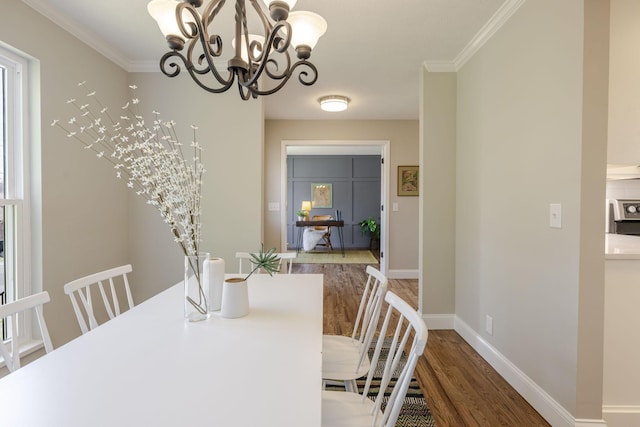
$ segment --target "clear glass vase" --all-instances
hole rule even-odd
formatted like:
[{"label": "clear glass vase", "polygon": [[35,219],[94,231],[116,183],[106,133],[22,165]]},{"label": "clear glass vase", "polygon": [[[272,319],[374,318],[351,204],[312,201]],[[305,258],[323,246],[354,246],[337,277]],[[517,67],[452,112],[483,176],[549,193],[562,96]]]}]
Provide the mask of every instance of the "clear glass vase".
[{"label": "clear glass vase", "polygon": [[193,322],[205,320],[209,317],[208,302],[209,291],[208,286],[208,280],[205,280],[204,274],[204,262],[210,257],[210,253],[200,253],[197,255],[189,256],[185,256],[184,272],[184,289],[185,293],[184,304],[184,316],[188,321]]}]

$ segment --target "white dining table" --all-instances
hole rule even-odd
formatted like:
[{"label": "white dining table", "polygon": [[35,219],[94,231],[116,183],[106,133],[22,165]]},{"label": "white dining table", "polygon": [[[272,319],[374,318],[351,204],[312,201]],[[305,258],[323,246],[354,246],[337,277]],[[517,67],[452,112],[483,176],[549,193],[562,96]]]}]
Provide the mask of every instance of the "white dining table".
[{"label": "white dining table", "polygon": [[192,323],[185,321],[183,310],[184,286],[180,283],[138,305],[131,310],[68,343],[0,380],[0,427],[13,427],[190,426],[249,427],[312,427],[321,425],[322,358],[322,321],[323,277],[316,274],[281,274],[272,276],[261,274],[249,278],[250,314],[242,318],[226,319],[215,313],[208,320]]}]

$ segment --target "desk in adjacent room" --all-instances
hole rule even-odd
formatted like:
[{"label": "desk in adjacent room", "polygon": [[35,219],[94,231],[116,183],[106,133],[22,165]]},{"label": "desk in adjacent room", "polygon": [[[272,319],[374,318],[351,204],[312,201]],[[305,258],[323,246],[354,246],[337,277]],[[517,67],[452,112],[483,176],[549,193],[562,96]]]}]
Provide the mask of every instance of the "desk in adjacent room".
[{"label": "desk in adjacent room", "polygon": [[345,255],[345,250],[343,240],[343,234],[344,220],[316,220],[314,221],[296,221],[297,233],[297,239],[296,244],[297,252],[299,252],[302,244],[302,238],[303,232],[305,227],[326,226],[336,227],[338,230],[338,234],[340,243],[341,251],[343,258]]}]

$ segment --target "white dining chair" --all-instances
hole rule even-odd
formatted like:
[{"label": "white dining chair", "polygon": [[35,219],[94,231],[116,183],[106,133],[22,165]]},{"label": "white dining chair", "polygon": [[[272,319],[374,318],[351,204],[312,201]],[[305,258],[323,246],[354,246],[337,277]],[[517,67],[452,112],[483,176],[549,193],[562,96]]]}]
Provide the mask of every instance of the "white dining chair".
[{"label": "white dining chair", "polygon": [[[375,366],[377,366],[383,346],[390,341],[378,393],[373,401],[368,396],[377,369],[371,369],[367,375],[362,394],[355,392],[330,391],[324,390],[322,394],[322,427],[394,427],[419,358],[424,352],[428,336],[428,330],[424,321],[417,311],[390,290],[385,296],[388,307],[371,362]],[[389,395],[385,408],[381,410],[385,394]],[[393,386],[391,380],[398,371],[397,378]],[[396,321],[395,329],[391,330],[389,326]],[[411,339],[411,346],[406,347]],[[383,338],[391,336],[387,341]]]},{"label": "white dining chair", "polygon": [[[235,256],[238,260],[239,264],[239,274],[247,274],[253,270],[254,265],[251,261],[251,254],[248,252],[236,252]],[[293,259],[297,257],[297,252],[285,252],[281,253],[276,253],[280,261],[279,267],[279,271],[282,271],[282,266],[284,263],[284,272],[290,274],[292,270]],[[259,270],[255,272],[258,274],[263,273],[263,271]]]},{"label": "white dining chair", "polygon": [[366,375],[371,368],[368,352],[378,324],[383,300],[387,290],[387,278],[378,269],[368,265],[366,269],[367,279],[363,291],[353,331],[351,336],[333,335],[323,335],[322,366],[322,377],[325,382],[337,382],[344,383],[345,389],[352,392],[357,391],[356,380]]},{"label": "white dining chair", "polygon": [[[297,258],[297,254],[294,250],[293,252],[286,252],[278,253],[278,257],[280,258],[281,268],[281,272],[282,271],[287,274],[291,274],[293,262],[293,260]],[[283,270],[282,266],[284,266]]]},{"label": "white dining chair", "polygon": [[[118,294],[115,288],[120,287],[124,288],[128,309],[134,308],[134,304],[129,285],[127,274],[132,272],[132,266],[129,264],[106,270],[83,277],[72,281],[64,285],[64,291],[70,298],[80,327],[83,334],[99,326],[94,309],[94,302],[91,296],[91,289],[94,285],[98,286],[104,307],[110,320],[121,314],[120,304]],[[108,297],[103,283],[108,281],[110,293]]]},{"label": "white dining chair", "polygon": [[21,313],[26,313],[33,310],[39,326],[41,335],[46,353],[52,352],[53,348],[43,313],[43,304],[47,303],[51,300],[48,292],[44,291],[0,306],[0,318],[9,323],[11,328],[11,342],[9,346],[0,339],[0,353],[4,360],[9,371],[12,372],[20,368],[19,342],[13,337],[18,337],[18,332],[17,328],[19,320],[18,318]]},{"label": "white dining chair", "polygon": [[[254,267],[251,261],[251,254],[248,252],[236,252],[235,256],[238,260],[239,266],[238,274],[248,274],[252,271]],[[255,272],[260,274],[260,271]]]}]

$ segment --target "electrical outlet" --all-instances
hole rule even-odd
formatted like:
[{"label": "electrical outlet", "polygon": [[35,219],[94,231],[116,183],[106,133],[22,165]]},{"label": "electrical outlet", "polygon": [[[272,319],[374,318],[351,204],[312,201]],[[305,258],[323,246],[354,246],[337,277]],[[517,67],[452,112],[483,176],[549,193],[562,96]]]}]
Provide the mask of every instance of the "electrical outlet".
[{"label": "electrical outlet", "polygon": [[492,336],[493,334],[493,318],[490,316],[488,315],[486,316],[485,329],[488,334]]}]

